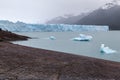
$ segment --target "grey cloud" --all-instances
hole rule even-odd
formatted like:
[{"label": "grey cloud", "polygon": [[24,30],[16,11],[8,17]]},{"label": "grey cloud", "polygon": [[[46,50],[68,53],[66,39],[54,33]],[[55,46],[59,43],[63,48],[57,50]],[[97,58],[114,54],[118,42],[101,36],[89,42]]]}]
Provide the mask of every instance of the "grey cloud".
[{"label": "grey cloud", "polygon": [[78,14],[82,12],[95,9],[109,1],[111,0],[0,0],[0,19],[15,21],[19,20],[22,21],[30,23],[39,23],[37,22],[41,23],[45,22],[45,21],[54,17],[66,14]]}]

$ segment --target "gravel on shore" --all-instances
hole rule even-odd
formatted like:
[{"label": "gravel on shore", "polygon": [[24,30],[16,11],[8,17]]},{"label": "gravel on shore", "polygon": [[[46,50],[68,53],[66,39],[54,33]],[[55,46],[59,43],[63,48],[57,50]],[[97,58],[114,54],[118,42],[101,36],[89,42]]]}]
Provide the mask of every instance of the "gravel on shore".
[{"label": "gravel on shore", "polygon": [[22,46],[15,44],[14,44],[7,42],[0,42],[0,80],[120,80],[120,63],[99,59],[87,57],[75,55],[59,52],[46,50],[33,48],[29,47]]}]

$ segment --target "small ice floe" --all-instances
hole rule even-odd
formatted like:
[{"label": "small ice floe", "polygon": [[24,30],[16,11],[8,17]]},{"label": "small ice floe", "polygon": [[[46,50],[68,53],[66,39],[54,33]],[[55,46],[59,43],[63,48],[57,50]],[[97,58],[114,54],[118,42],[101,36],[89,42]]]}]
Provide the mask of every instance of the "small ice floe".
[{"label": "small ice floe", "polygon": [[101,44],[100,51],[102,53],[111,54],[112,53],[116,53],[118,51],[108,48],[110,47],[105,47],[105,44]]},{"label": "small ice floe", "polygon": [[82,34],[81,33],[79,37],[73,38],[74,41],[90,41],[93,37],[89,35]]},{"label": "small ice floe", "polygon": [[50,36],[49,39],[53,40],[57,39],[53,36]]}]

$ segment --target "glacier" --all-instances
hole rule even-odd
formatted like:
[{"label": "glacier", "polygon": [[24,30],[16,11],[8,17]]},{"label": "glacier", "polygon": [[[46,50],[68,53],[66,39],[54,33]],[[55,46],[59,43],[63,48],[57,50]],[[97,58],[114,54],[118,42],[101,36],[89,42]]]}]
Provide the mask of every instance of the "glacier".
[{"label": "glacier", "polygon": [[61,24],[29,24],[21,22],[19,22],[19,21],[15,23],[8,21],[0,21],[0,28],[3,30],[5,30],[13,32],[34,32],[32,31],[37,32],[35,31],[44,32],[58,32],[73,31],[108,31],[109,30],[109,26],[105,26],[91,25],[75,25]]}]

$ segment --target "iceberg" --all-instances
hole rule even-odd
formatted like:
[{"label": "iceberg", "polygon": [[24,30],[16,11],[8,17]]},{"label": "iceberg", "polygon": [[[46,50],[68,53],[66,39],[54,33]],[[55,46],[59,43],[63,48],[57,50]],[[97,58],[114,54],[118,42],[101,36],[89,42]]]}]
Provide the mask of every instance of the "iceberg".
[{"label": "iceberg", "polygon": [[50,36],[49,39],[53,40],[57,39],[53,36]]},{"label": "iceberg", "polygon": [[79,37],[73,38],[74,41],[90,41],[93,37],[89,35],[82,34],[81,33]]},{"label": "iceberg", "polygon": [[111,54],[112,53],[116,53],[118,51],[108,48],[110,47],[105,47],[105,44],[101,44],[100,51],[102,53]]}]

